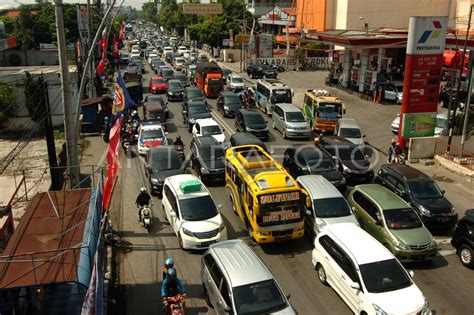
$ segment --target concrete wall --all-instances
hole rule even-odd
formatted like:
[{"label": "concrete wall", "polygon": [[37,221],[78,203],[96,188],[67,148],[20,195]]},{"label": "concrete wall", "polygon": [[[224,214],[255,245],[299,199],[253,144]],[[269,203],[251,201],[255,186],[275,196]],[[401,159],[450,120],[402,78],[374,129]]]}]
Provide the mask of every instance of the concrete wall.
[{"label": "concrete wall", "polygon": [[[32,66],[55,65],[59,65],[58,52],[56,51],[25,50],[15,50],[11,49],[9,50],[5,50],[0,53],[0,64],[3,66]],[[68,60],[75,60],[75,54],[74,50],[68,50]]]},{"label": "concrete wall", "polygon": [[382,27],[399,28],[408,28],[409,16],[450,16],[450,21],[449,27],[455,26],[456,20],[454,17],[456,10],[458,0],[453,1],[447,0],[399,0],[395,1],[387,0],[333,0],[337,2],[335,11],[326,10],[326,14],[330,15],[332,14],[336,15],[335,22],[332,26],[328,25],[329,29],[364,29],[363,21],[359,20],[359,17],[363,16],[369,25],[369,29],[374,29]]},{"label": "concrete wall", "polygon": [[426,159],[433,158],[435,154],[436,137],[422,137],[420,138],[414,138],[410,139],[410,145],[408,155],[408,161],[415,162],[420,159]]}]

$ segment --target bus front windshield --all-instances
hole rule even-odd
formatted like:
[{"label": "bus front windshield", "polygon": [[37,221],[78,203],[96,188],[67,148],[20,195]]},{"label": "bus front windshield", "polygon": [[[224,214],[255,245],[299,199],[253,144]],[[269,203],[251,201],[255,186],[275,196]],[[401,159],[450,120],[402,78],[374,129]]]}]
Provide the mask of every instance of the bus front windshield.
[{"label": "bus front windshield", "polygon": [[342,117],[341,110],[341,104],[337,103],[320,103],[317,112],[317,117],[325,119],[336,119]]},{"label": "bus front windshield", "polygon": [[274,90],[272,91],[271,102],[275,104],[282,103],[292,103],[292,95],[291,90],[287,89],[277,89],[279,90]]},{"label": "bus front windshield", "polygon": [[300,191],[291,191],[289,192],[279,193],[262,195],[258,196],[259,211],[257,214],[257,222],[259,226],[271,226],[292,223],[301,221],[302,219],[303,202],[302,201]]}]

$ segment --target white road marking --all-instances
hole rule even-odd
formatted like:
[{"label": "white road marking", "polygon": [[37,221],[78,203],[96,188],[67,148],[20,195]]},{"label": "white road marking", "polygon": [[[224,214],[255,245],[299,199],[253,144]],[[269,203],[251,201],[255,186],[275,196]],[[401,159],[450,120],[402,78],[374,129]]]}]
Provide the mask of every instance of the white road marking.
[{"label": "white road marking", "polygon": [[224,122],[224,118],[221,118],[218,114],[213,111],[211,114],[216,121],[223,127],[224,127],[225,131],[229,136],[235,133],[235,131],[230,125],[229,126],[225,120]]},{"label": "white road marking", "polygon": [[440,238],[435,238],[435,241],[437,245],[446,244],[450,244],[451,241],[451,237],[444,237]]},{"label": "white road marking", "polygon": [[450,250],[439,250],[437,255],[440,256],[447,256],[454,255],[456,254],[456,250],[454,249]]}]

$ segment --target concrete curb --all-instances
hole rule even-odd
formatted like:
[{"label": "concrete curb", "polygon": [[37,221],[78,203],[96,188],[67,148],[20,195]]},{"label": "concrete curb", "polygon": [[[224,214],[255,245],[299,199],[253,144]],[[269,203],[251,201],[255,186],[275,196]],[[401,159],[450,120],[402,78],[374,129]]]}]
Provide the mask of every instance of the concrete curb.
[{"label": "concrete curb", "polygon": [[434,158],[440,165],[449,170],[460,175],[462,175],[474,178],[474,171],[470,170],[465,167],[454,162],[442,156],[436,155],[435,154]]}]

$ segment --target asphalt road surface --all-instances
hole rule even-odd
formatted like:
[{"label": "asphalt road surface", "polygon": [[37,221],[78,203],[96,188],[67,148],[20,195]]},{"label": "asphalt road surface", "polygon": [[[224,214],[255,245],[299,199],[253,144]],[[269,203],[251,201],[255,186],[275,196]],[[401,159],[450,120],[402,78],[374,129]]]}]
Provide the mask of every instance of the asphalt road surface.
[{"label": "asphalt road surface", "polygon": [[[150,187],[144,169],[144,161],[136,155],[121,155],[121,167],[111,206],[111,217],[114,229],[119,232],[123,239],[132,244],[132,250],[127,253],[116,253],[118,288],[115,298],[115,306],[110,310],[117,314],[162,314],[161,295],[162,270],[164,261],[167,257],[173,257],[180,278],[184,281],[187,288],[186,314],[214,314],[213,310],[205,303],[200,277],[201,259],[202,252],[191,252],[180,250],[177,239],[164,216],[160,199],[152,197],[152,209],[155,221],[150,234],[138,223],[137,211],[134,202],[141,186]],[[230,202],[223,186],[207,186],[217,204],[222,204],[222,213],[228,229],[228,237],[232,239],[239,238],[243,239],[269,267],[287,294],[291,294],[290,302],[300,314],[351,314],[350,310],[334,291],[320,283],[311,263],[312,244],[306,236],[300,240],[262,246],[253,244],[248,237],[247,232],[239,218],[233,213]],[[472,271],[463,267],[449,244],[440,244],[444,249],[433,262],[420,264],[406,265],[406,269],[415,270],[414,280],[428,299],[433,310],[438,314],[474,314],[474,276]],[[181,102],[169,102],[171,114],[168,121],[169,139],[174,140],[179,134],[189,150],[191,136],[182,122],[181,109]],[[283,146],[303,142],[284,140],[278,132],[272,130],[269,122],[271,136],[268,144],[276,146],[275,155],[280,162]],[[225,118],[215,108],[216,101],[208,100],[214,109],[212,115],[224,129],[227,137],[235,131],[233,119]],[[147,63],[144,77],[145,95],[148,91],[148,82],[153,73]],[[368,125],[364,126],[369,142],[371,135]],[[292,78],[290,85],[298,84],[296,79]],[[374,130],[381,127],[374,123]],[[381,160],[375,168],[377,172]]]}]

